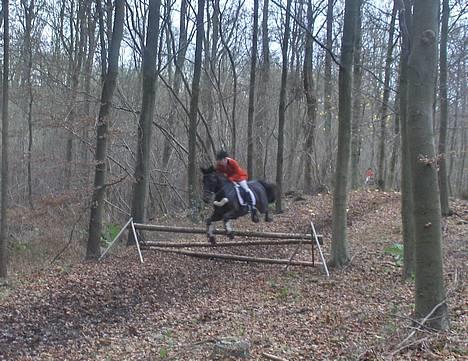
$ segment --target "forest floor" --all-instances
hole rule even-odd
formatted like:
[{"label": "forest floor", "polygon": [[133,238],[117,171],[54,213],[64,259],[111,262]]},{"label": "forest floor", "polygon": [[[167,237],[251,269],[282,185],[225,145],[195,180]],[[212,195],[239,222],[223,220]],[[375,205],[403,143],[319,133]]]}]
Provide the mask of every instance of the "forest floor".
[{"label": "forest floor", "polygon": [[[427,330],[413,333],[411,317],[414,299],[414,282],[401,282],[402,269],[396,256],[387,250],[401,240],[399,193],[355,192],[350,194],[348,235],[352,262],[346,268],[339,270],[332,269],[328,279],[321,267],[311,268],[276,265],[261,265],[200,259],[148,250],[143,251],[145,262],[140,264],[136,249],[119,247],[101,262],[79,262],[71,266],[52,266],[39,271],[18,276],[6,287],[0,288],[0,360],[205,360],[216,359],[213,353],[214,345],[225,339],[245,340],[250,346],[250,360],[289,360],[453,360],[468,359],[468,302],[465,279],[468,266],[468,202],[456,201],[451,204],[457,214],[444,220],[444,235],[445,281],[451,326],[450,331],[436,334]],[[236,229],[246,229],[285,232],[307,232],[310,219],[324,236],[324,254],[330,253],[332,195],[325,194],[312,197],[289,197],[285,203],[285,213],[276,216],[273,223],[252,224],[247,218],[235,222]],[[287,258],[296,246],[264,246],[256,248],[229,248],[225,252],[274,258]],[[203,236],[173,235],[172,240],[205,240]],[[310,261],[310,248],[304,247],[295,258]],[[146,233],[147,240],[155,240],[158,234]],[[176,225],[188,225],[187,221],[179,219]],[[173,220],[164,219],[166,224],[176,224]]]}]

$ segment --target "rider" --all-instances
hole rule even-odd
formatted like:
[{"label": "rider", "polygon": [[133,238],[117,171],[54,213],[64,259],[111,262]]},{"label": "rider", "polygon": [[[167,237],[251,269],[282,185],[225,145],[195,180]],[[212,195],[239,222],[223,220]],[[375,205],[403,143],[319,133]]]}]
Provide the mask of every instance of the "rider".
[{"label": "rider", "polygon": [[248,195],[247,203],[249,210],[251,213],[251,218],[253,222],[258,222],[259,220],[257,215],[257,211],[255,207],[255,197],[252,191],[248,186],[247,182],[248,176],[247,171],[240,167],[237,161],[233,159],[228,157],[228,153],[224,150],[220,150],[216,155],[216,168],[217,172],[224,174],[227,178],[227,179],[233,183],[237,183],[245,190]]},{"label": "rider", "polygon": [[374,183],[374,177],[375,175],[373,169],[369,167],[366,172],[365,177],[365,188],[367,189],[369,185],[375,184]]}]

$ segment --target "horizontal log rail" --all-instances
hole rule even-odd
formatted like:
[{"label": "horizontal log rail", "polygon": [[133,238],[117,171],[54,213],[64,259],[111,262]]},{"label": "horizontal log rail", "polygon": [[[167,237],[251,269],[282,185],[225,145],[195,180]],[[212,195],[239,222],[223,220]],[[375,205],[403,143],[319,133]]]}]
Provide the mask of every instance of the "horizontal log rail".
[{"label": "horizontal log rail", "polygon": [[[285,259],[275,259],[254,257],[237,255],[222,254],[216,253],[204,253],[186,250],[172,249],[156,247],[151,247],[152,250],[156,250],[162,252],[178,254],[200,258],[207,259],[219,259],[239,261],[250,263],[278,264],[282,264],[286,265],[297,266],[314,267],[314,263],[305,261],[297,261]],[[321,263],[315,262],[316,265]]]},{"label": "horizontal log rail", "polygon": [[[276,239],[289,239],[287,240],[296,239],[313,239],[311,233],[288,233],[268,232],[248,231],[236,230],[232,233],[236,236],[241,236],[261,238]],[[154,231],[176,233],[201,234],[205,234],[208,232],[203,228],[183,227],[167,226],[147,224],[135,223],[134,224],[135,229],[139,230]],[[227,231],[223,230],[214,230],[213,232],[214,234],[225,235]],[[319,234],[319,240],[321,237]]]},{"label": "horizontal log rail", "polygon": [[304,244],[314,244],[314,241],[305,239],[303,240],[278,240],[274,241],[270,240],[250,241],[241,241],[237,242],[233,241],[229,242],[218,242],[213,244],[206,242],[205,243],[199,242],[179,242],[157,241],[147,241],[141,244],[142,247],[152,247],[175,248],[199,247],[204,248],[227,247],[256,246],[269,245],[281,245]]}]

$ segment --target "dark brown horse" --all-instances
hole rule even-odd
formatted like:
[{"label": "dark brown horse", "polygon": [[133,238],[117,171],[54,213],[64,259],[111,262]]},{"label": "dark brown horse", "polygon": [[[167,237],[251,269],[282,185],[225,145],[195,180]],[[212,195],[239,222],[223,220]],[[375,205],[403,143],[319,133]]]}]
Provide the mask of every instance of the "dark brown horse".
[{"label": "dark brown horse", "polygon": [[[230,221],[245,215],[249,212],[248,206],[240,203],[238,195],[234,184],[221,174],[217,173],[213,166],[206,168],[201,168],[203,175],[203,200],[206,204],[212,202],[214,209],[212,214],[206,221],[208,238],[211,243],[215,243],[215,237],[213,233],[214,226],[211,223],[223,220],[227,234],[230,239],[234,238],[233,230]],[[272,220],[269,215],[268,204],[274,202],[276,198],[276,185],[260,180],[254,180],[248,182],[249,187],[255,195],[256,201],[256,207],[259,213],[264,214],[266,223]],[[243,190],[239,187],[238,191],[241,192],[242,197],[246,200],[246,194],[242,195]]]}]

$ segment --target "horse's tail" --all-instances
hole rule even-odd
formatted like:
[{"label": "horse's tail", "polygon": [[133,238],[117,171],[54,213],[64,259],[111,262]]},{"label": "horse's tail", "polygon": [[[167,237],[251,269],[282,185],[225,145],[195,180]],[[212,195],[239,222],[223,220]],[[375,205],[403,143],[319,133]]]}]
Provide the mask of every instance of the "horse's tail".
[{"label": "horse's tail", "polygon": [[275,202],[276,198],[276,185],[272,183],[268,183],[262,180],[258,180],[258,181],[264,188],[266,192],[267,196],[268,203],[272,203]]}]

